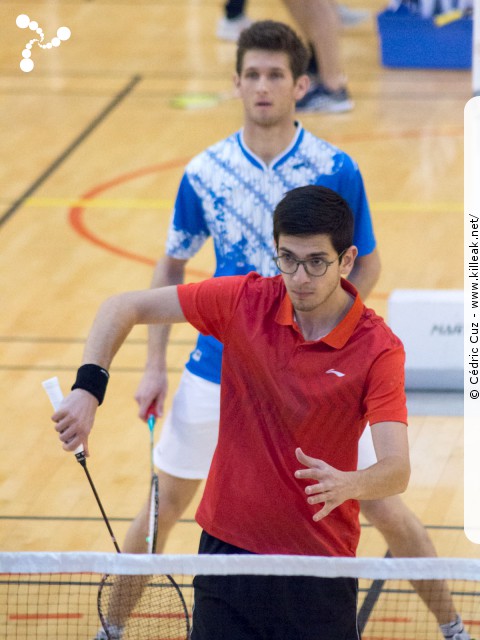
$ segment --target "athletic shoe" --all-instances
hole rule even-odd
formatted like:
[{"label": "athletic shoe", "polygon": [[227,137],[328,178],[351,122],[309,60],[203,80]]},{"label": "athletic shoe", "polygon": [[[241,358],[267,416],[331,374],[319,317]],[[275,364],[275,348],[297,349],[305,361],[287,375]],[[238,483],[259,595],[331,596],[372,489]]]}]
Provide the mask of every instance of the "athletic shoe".
[{"label": "athletic shoe", "polygon": [[365,9],[354,9],[342,4],[337,4],[337,10],[341,23],[345,27],[351,27],[356,26],[370,18],[370,12]]},{"label": "athletic shoe", "polygon": [[247,28],[252,24],[252,20],[243,14],[242,14],[235,18],[230,19],[223,17],[218,21],[216,34],[219,39],[233,42],[237,42],[241,32]]},{"label": "athletic shoe", "polygon": [[440,629],[445,639],[450,640],[471,640],[470,636],[465,629],[461,617],[457,614],[455,619],[451,622],[440,625]]},{"label": "athletic shoe", "polygon": [[303,98],[296,103],[296,110],[300,112],[325,112],[338,113],[353,110],[354,104],[347,89],[343,88],[336,91],[331,91],[327,89],[321,84],[316,84],[311,87]]}]

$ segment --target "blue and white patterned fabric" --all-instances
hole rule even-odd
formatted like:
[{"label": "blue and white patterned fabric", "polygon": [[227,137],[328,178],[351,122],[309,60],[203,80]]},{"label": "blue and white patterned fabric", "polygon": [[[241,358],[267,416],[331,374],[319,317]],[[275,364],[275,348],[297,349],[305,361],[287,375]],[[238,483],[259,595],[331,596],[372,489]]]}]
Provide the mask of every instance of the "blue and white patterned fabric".
[{"label": "blue and white patterned fabric", "polygon": [[[241,131],[210,147],[196,157],[188,164],[179,188],[167,241],[167,255],[179,259],[188,259],[195,255],[210,235],[213,240],[217,264],[214,276],[237,275],[256,271],[268,277],[277,273],[272,257],[274,253],[272,222],[274,208],[286,192],[294,188],[310,184],[326,186],[340,193],[350,205],[355,217],[354,243],[358,248],[360,256],[370,254],[376,246],[369,208],[361,175],[357,165],[348,155],[325,141],[314,136],[297,123],[297,133],[290,146],[267,165],[246,147]],[[186,366],[194,374],[216,383],[220,382],[222,345],[211,337],[200,336]]]}]

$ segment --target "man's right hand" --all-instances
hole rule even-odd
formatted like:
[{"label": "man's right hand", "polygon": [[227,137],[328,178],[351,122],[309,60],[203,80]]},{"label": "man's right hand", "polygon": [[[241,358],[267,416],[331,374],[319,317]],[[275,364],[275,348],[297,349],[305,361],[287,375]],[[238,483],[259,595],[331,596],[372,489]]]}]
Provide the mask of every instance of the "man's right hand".
[{"label": "man's right hand", "polygon": [[86,456],[89,456],[88,445],[88,437],[93,425],[98,404],[98,400],[91,394],[87,391],[82,389],[75,389],[68,394],[63,400],[59,408],[52,416],[52,421],[56,423],[55,430],[59,433],[59,438],[63,445],[64,451],[73,451],[82,444]]},{"label": "man's right hand", "polygon": [[158,370],[146,370],[142,378],[134,397],[139,407],[138,415],[142,420],[146,422],[148,418],[148,411],[153,403],[155,410],[157,417],[162,417],[164,410],[164,404],[168,388],[168,382],[166,369]]}]

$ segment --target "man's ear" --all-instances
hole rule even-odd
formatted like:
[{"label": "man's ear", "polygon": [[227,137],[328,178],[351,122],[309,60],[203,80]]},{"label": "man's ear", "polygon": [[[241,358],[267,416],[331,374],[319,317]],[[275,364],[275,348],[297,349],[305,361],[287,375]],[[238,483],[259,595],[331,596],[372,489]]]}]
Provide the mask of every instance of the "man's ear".
[{"label": "man's ear", "polygon": [[351,245],[348,249],[346,249],[341,259],[340,266],[340,272],[343,277],[347,278],[353,268],[355,260],[358,254],[358,250],[355,245]]},{"label": "man's ear", "polygon": [[310,87],[311,82],[309,77],[307,74],[303,74],[296,80],[295,87],[295,99],[297,103],[307,92]]},{"label": "man's ear", "polygon": [[240,97],[240,78],[238,74],[236,72],[233,76],[234,93],[236,98]]}]

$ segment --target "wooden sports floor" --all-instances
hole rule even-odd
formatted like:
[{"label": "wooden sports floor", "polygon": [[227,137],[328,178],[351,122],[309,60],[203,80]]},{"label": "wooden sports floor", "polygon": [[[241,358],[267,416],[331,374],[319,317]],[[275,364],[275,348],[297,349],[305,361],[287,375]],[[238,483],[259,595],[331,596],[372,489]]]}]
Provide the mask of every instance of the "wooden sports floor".
[{"label": "wooden sports floor", "polygon": [[[171,207],[186,160],[241,126],[241,106],[231,92],[235,45],[215,39],[215,25],[222,12],[220,2],[209,0],[71,0],[36,2],[3,0],[0,5],[0,140],[2,161],[0,168],[0,550],[114,551],[80,465],[60,448],[49,419],[52,412],[40,382],[57,374],[65,392],[72,383],[85,338],[97,307],[110,293],[148,287],[156,259],[162,254]],[[342,47],[356,110],[344,115],[311,114],[300,117],[306,127],[350,153],[360,163],[369,196],[383,265],[382,276],[368,303],[384,315],[388,296],[394,288],[463,288],[463,107],[472,94],[470,72],[382,69],[374,17],[383,4],[369,0],[352,0],[352,6],[366,6],[373,12],[370,21],[342,33]],[[149,474],[148,428],[137,419],[133,395],[144,365],[146,330],[135,330],[113,364],[109,392],[92,435],[89,467],[120,542],[147,491]],[[429,528],[440,556],[476,557],[479,551],[463,534],[463,452],[461,416],[425,415],[410,415],[412,479],[404,499]],[[72,38],[52,50],[32,49],[35,66],[30,74],[20,71],[21,51],[32,35],[14,24],[19,13],[38,21],[48,41],[60,26],[69,26]],[[174,327],[168,358],[172,393],[195,337],[192,330],[184,325]],[[192,506],[172,532],[166,551],[195,553],[199,534]],[[254,19],[275,18],[291,22],[279,0],[251,1],[248,11]],[[365,525],[358,555],[383,556],[386,544],[373,529]],[[198,280],[211,274],[213,259],[210,244],[190,264],[188,279]]]}]

